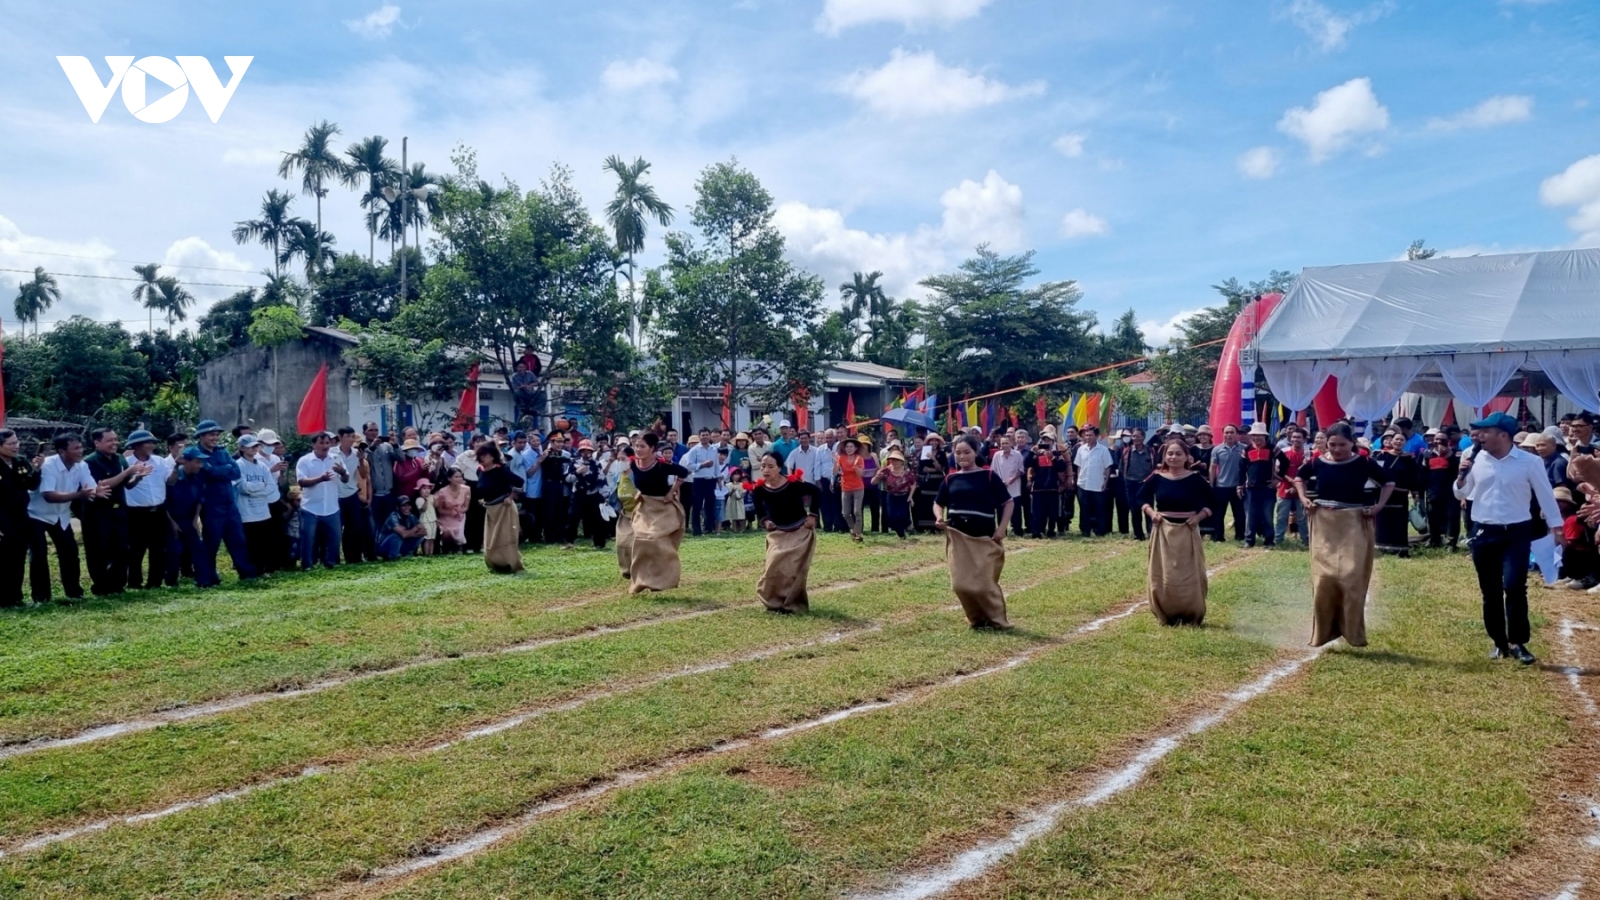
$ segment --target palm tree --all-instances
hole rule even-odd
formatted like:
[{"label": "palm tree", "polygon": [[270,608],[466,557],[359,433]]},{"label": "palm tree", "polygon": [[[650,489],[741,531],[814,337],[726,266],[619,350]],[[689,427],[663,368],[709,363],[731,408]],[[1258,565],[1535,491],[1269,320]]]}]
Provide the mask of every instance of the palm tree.
[{"label": "palm tree", "polygon": [[132,268],[142,279],[133,290],[132,296],[135,301],[140,302],[147,310],[149,317],[148,331],[153,333],[153,313],[159,304],[160,292],[158,271],[161,264],[153,264],[137,265]]},{"label": "palm tree", "polygon": [[851,323],[859,323],[864,311],[866,315],[866,325],[862,332],[870,341],[870,335],[889,312],[892,302],[878,283],[884,274],[880,271],[874,271],[865,275],[860,272],[853,273],[852,282],[839,285],[840,294],[846,305],[845,310]]},{"label": "palm tree", "polygon": [[643,250],[648,218],[655,218],[663,228],[669,226],[673,218],[673,208],[660,199],[652,186],[643,180],[651,165],[639,157],[629,164],[613,154],[605,162],[603,168],[619,178],[616,192],[606,208],[606,218],[614,233],[617,250],[627,255],[627,277],[629,284],[630,338],[636,349],[639,343],[640,318],[636,292],[635,254]]},{"label": "palm tree", "polygon": [[302,192],[316,196],[317,212],[315,233],[322,233],[322,224],[320,204],[327,191],[323,186],[324,182],[343,177],[346,165],[335,153],[331,146],[331,139],[341,132],[337,125],[324,120],[310,127],[305,134],[300,149],[283,153],[284,157],[278,171],[279,176],[288,179],[298,172],[302,179]]},{"label": "palm tree", "polygon": [[163,276],[157,282],[159,294],[151,308],[158,308],[163,311],[169,325],[169,336],[171,335],[175,322],[186,319],[186,309],[195,302],[195,298],[181,286],[177,278],[173,276]]},{"label": "palm tree", "polygon": [[292,238],[294,232],[304,220],[292,217],[289,212],[293,197],[285,192],[274,189],[268,191],[262,203],[260,219],[238,221],[232,235],[237,243],[244,244],[254,240],[271,249],[276,274],[281,274],[279,258],[282,245]]},{"label": "palm tree", "polygon": [[327,263],[336,259],[338,254],[332,249],[336,238],[329,232],[317,232],[312,222],[295,220],[297,226],[286,240],[277,261],[286,266],[291,265],[297,256],[304,261],[307,285],[312,284],[314,277],[325,269]]},{"label": "palm tree", "polygon": [[33,323],[35,336],[37,336],[39,319],[61,296],[56,280],[41,267],[36,267],[31,281],[21,283],[15,302],[15,311],[18,318],[25,326],[29,322]]},{"label": "palm tree", "polygon": [[418,237],[416,246],[420,247],[420,236],[422,231],[440,212],[440,189],[443,185],[442,177],[426,170],[425,165],[419,162],[412,164],[403,181],[407,189],[414,192],[420,189],[433,188],[425,193],[422,199],[417,199],[415,193],[407,204],[406,227],[415,232]]},{"label": "palm tree", "polygon": [[361,208],[368,211],[367,219],[369,234],[369,263],[373,258],[379,220],[371,214],[376,211],[380,218],[386,211],[382,188],[395,182],[399,172],[397,163],[384,155],[388,139],[375,135],[350,144],[345,151],[346,163],[339,179],[346,187],[363,191],[360,201]]}]

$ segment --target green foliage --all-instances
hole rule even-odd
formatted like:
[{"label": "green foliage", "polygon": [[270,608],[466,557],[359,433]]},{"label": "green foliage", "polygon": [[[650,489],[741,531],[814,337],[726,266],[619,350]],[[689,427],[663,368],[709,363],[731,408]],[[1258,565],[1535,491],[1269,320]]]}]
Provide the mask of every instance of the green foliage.
[{"label": "green foliage", "polygon": [[49,369],[43,391],[48,407],[69,415],[89,416],[116,398],[141,395],[150,387],[146,359],[134,349],[130,336],[119,324],[97,322],[81,316],[75,316],[57,325],[39,339],[50,355]]},{"label": "green foliage", "polygon": [[[309,325],[331,326],[347,318],[363,326],[376,322],[389,322],[397,312],[396,296],[399,282],[398,257],[383,265],[375,265],[353,253],[336,256],[317,280],[315,293],[307,300]],[[411,248],[408,260],[408,292],[415,298],[426,274],[426,266],[420,253]]]},{"label": "green foliage", "polygon": [[956,273],[928,278],[921,284],[930,291],[927,319],[930,391],[950,397],[991,392],[1105,363],[1106,348],[1090,332],[1096,317],[1076,307],[1082,296],[1074,281],[1043,282],[1030,286],[1026,283],[1038,274],[1031,252],[1017,256],[1003,257],[981,245],[973,258],[963,263]]},{"label": "green foliage", "polygon": [[445,398],[465,384],[466,361],[449,355],[444,338],[420,341],[381,326],[362,332],[360,344],[345,353],[356,370],[358,380],[365,386],[383,395],[408,401]]},{"label": "green foliage", "polygon": [[700,240],[678,231],[667,236],[667,262],[647,283],[647,301],[654,312],[652,334],[669,378],[681,386],[730,385],[735,406],[755,398],[771,408],[783,405],[799,387],[815,392],[821,381],[819,339],[831,340],[815,321],[824,287],[820,279],[794,268],[784,256],[784,239],[773,225],[774,203],[755,175],[739,167],[736,160],[707,167],[696,184],[697,199],[691,210],[691,221],[700,232]]},{"label": "green foliage", "polygon": [[272,305],[256,309],[252,314],[251,322],[247,330],[250,342],[258,346],[271,348],[302,338],[305,323],[297,309],[284,305]]},{"label": "green foliage", "polygon": [[1242,284],[1234,277],[1212,287],[1225,299],[1222,305],[1205,309],[1179,324],[1182,334],[1152,360],[1150,368],[1155,380],[1157,406],[1178,421],[1204,420],[1209,412],[1216,371],[1222,348],[1219,342],[1206,346],[1194,346],[1224,340],[1246,302],[1268,293],[1285,293],[1293,286],[1294,277],[1291,272],[1272,270],[1264,280]]},{"label": "green foliage", "polygon": [[14,305],[16,316],[25,325],[29,323],[34,324],[36,334],[39,317],[56,302],[60,300],[61,294],[55,278],[47,273],[42,267],[36,267],[32,279],[21,284]]}]

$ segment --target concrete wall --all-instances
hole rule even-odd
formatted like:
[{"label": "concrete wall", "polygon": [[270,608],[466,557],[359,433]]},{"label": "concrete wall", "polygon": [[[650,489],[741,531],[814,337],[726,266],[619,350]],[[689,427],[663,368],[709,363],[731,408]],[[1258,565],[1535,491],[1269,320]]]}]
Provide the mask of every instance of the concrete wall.
[{"label": "concrete wall", "polygon": [[311,382],[324,361],[329,365],[327,419],[331,429],[351,420],[350,370],[343,357],[344,344],[319,335],[268,349],[252,346],[242,348],[204,365],[197,379],[201,419],[213,419],[228,429],[243,422],[259,429],[270,427],[286,437],[295,434],[296,415]]}]

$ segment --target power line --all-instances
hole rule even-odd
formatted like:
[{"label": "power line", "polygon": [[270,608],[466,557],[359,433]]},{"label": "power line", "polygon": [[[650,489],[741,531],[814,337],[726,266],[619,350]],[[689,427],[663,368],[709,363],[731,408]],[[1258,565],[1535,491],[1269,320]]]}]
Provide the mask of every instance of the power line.
[{"label": "power line", "polygon": [[[25,255],[48,256],[104,262],[126,263],[136,265],[142,265],[148,263],[137,260],[101,257],[29,250],[10,250],[0,247],[0,253],[7,253],[15,255]],[[241,274],[241,270],[232,268],[212,267],[183,264],[159,263],[163,268],[181,268],[225,272],[233,274]]]},{"label": "power line", "polygon": [[[86,278],[104,280],[116,280],[132,282],[144,282],[145,279],[126,276],[95,275],[91,274],[60,272],[47,272],[46,274],[53,276]],[[185,282],[184,286],[210,286],[240,288],[257,288],[261,285],[232,284],[225,283]],[[0,272],[10,272],[33,275],[35,270],[0,267]]]}]

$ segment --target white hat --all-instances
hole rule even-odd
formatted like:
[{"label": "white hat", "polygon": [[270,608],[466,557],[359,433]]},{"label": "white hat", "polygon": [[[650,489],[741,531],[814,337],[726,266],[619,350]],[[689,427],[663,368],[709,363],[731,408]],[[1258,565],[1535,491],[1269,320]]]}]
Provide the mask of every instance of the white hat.
[{"label": "white hat", "polygon": [[1256,435],[1272,437],[1265,422],[1257,421],[1252,424],[1248,434],[1252,436]]},{"label": "white hat", "polygon": [[1425,433],[1424,437],[1431,438],[1441,436],[1442,432],[1436,428],[1429,428]]},{"label": "white hat", "polygon": [[267,445],[274,445],[283,443],[276,433],[271,429],[264,429],[258,435],[260,442]]}]

